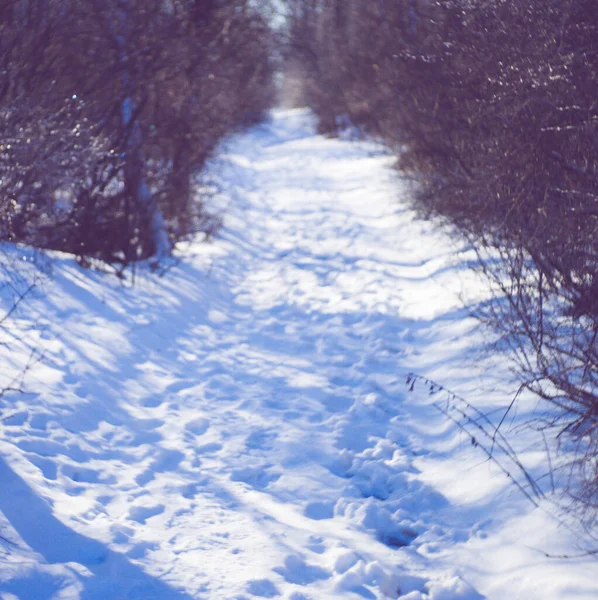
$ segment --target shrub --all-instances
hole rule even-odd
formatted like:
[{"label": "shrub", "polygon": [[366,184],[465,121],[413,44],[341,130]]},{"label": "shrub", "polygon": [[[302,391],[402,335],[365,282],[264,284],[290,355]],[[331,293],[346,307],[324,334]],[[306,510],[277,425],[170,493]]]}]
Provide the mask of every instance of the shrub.
[{"label": "shrub", "polygon": [[[345,113],[356,124],[384,138],[397,152],[402,169],[414,175],[418,183],[414,204],[423,216],[434,215],[456,226],[478,249],[483,269],[496,291],[496,300],[479,315],[493,325],[515,351],[522,379],[529,388],[558,407],[558,418],[550,425],[578,441],[581,459],[575,464],[585,484],[580,494],[584,505],[598,507],[598,472],[595,458],[598,453],[598,143],[598,24],[593,16],[598,8],[596,0],[442,0],[350,0],[301,0],[293,16],[290,47],[303,63],[307,98],[320,117],[323,129],[333,131],[338,116]],[[502,260],[487,260],[498,252]]]},{"label": "shrub", "polygon": [[210,153],[223,135],[260,118],[274,97],[270,57],[271,33],[262,15],[246,0],[179,1],[162,3],[160,10],[139,0],[98,0],[82,3],[71,0],[12,0],[0,11],[0,125],[3,133],[0,149],[0,238],[125,264],[152,256],[158,259],[167,254],[176,240],[212,225],[195,197],[194,180]]}]

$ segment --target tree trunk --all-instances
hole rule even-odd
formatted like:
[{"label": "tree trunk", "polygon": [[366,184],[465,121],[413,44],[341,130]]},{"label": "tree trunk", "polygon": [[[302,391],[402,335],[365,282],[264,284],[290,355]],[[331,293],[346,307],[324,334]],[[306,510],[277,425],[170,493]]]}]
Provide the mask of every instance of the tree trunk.
[{"label": "tree trunk", "polygon": [[124,132],[128,133],[125,154],[125,191],[135,202],[137,209],[142,216],[143,227],[148,229],[142,232],[145,238],[149,238],[153,246],[150,253],[158,262],[168,256],[171,251],[171,246],[166,221],[148,185],[144,171],[145,167],[142,144],[142,134],[140,124],[136,115],[136,103],[133,97],[133,85],[130,72],[126,67],[128,54],[130,8],[128,0],[120,0],[120,31],[116,33],[116,42],[119,49],[120,59],[123,65],[122,84],[121,122]]}]

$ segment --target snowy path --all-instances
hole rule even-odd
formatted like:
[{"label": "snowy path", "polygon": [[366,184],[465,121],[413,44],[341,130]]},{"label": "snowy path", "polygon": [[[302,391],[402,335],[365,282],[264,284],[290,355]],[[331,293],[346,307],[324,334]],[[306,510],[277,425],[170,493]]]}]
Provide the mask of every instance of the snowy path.
[{"label": "snowy path", "polygon": [[[481,597],[468,583],[460,559],[446,548],[485,538],[483,505],[464,516],[429,483],[415,463],[428,452],[421,440],[432,439],[448,452],[454,445],[449,429],[423,409],[419,424],[405,403],[405,370],[415,368],[442,376],[470,350],[462,338],[473,326],[455,302],[459,287],[448,259],[451,247],[397,204],[391,161],[373,146],[315,137],[309,114],[299,111],[275,113],[271,122],[233,140],[215,164],[223,195],[231,201],[222,233],[212,245],[193,245],[180,264],[163,278],[143,277],[133,289],[122,288],[99,274],[84,273],[66,259],[57,259],[52,285],[32,303],[46,338],[48,359],[31,373],[33,394],[13,397],[3,410],[0,473],[0,534],[8,539],[0,565],[1,600],[83,599],[88,600],[161,600],[281,598],[303,600],[400,597],[406,600],[473,600]],[[492,490],[504,501],[510,497],[502,480]],[[466,488],[480,475],[464,475]],[[469,378],[479,371],[469,366]]]}]

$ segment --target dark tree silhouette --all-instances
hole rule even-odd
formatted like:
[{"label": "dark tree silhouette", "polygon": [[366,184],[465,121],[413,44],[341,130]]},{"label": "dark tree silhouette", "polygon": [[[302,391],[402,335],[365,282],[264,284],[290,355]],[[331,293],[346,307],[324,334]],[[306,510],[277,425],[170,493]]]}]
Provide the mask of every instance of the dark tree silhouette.
[{"label": "dark tree silhouette", "polygon": [[195,195],[195,177],[222,136],[261,117],[273,100],[271,50],[272,34],[261,13],[247,0],[180,0],[149,5],[138,0],[94,0],[90,2],[30,0],[12,0],[3,4],[0,22],[0,238],[69,251],[86,259],[95,257],[124,264],[147,257],[163,258],[179,238],[214,227]]},{"label": "dark tree silhouette", "polygon": [[598,43],[597,0],[508,0],[493,2],[478,0],[351,0],[340,7],[336,0],[297,0],[293,4],[289,51],[303,66],[306,99],[318,114],[323,131],[335,132],[339,115],[379,137],[396,150],[401,167],[418,181],[415,206],[423,215],[434,215],[455,226],[478,249],[482,268],[497,291],[495,300],[480,313],[513,349],[525,385],[557,407],[558,416],[549,424],[561,436],[575,437],[581,459],[573,465],[585,486],[577,494],[585,506],[598,507],[598,473],[595,460],[598,450]]}]

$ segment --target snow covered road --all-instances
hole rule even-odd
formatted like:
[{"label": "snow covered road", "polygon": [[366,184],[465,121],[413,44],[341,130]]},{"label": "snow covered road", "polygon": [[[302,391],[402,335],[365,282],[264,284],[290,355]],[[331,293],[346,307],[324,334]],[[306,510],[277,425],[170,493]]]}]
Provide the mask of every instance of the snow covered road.
[{"label": "snow covered road", "polygon": [[[488,463],[472,471],[472,464],[483,460],[429,405],[415,406],[405,388],[405,373],[414,369],[450,382],[467,379],[474,389],[486,368],[471,358],[476,349],[475,324],[459,305],[458,294],[467,277],[447,240],[400,205],[392,159],[371,143],[328,140],[314,134],[311,114],[304,111],[280,111],[269,122],[231,140],[212,164],[213,176],[227,205],[224,228],[210,245],[193,244],[182,253],[181,263],[161,278],[140,275],[135,287],[122,287],[112,278],[77,268],[68,258],[56,257],[52,278],[23,312],[21,323],[35,322],[47,357],[28,374],[27,394],[3,399],[0,445],[0,534],[5,538],[0,563],[1,600],[83,599],[88,600],[164,600],[282,598],[293,600],[400,598],[407,600],[475,600],[481,598],[594,598],[592,563],[589,559],[577,561],[574,589],[560,562],[549,577],[551,593],[536,587],[544,563],[535,554],[528,572],[497,574],[510,562],[503,556],[497,565],[488,555],[491,506],[520,514],[523,501]],[[507,553],[509,532],[502,531],[497,552]],[[13,352],[3,360],[16,370],[19,357]],[[516,562],[528,559],[519,547],[511,557]]]}]

